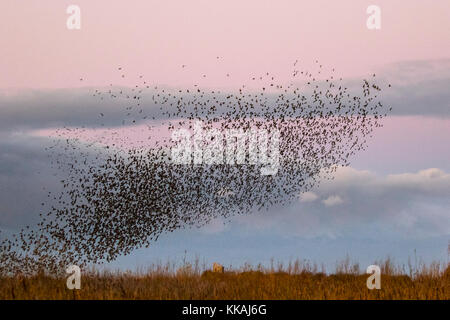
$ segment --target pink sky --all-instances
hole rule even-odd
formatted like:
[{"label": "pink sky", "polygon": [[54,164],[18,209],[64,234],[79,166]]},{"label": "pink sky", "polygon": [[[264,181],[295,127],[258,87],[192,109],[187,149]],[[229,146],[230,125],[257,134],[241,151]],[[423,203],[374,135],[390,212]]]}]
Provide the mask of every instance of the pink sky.
[{"label": "pink sky", "polygon": [[[392,64],[408,61],[450,59],[450,0],[197,0],[0,0],[0,99],[10,88],[19,88],[17,97],[0,100],[0,110],[4,109],[3,123],[12,125],[0,131],[0,144],[8,146],[1,161],[0,200],[8,210],[0,217],[8,226],[25,221],[31,212],[41,210],[41,199],[36,191],[53,184],[50,175],[35,173],[46,166],[41,161],[41,152],[30,157],[39,141],[30,139],[30,134],[52,136],[55,132],[45,126],[71,119],[71,110],[63,107],[79,105],[83,97],[74,90],[59,92],[53,88],[102,87],[110,84],[128,86],[136,84],[141,74],[148,82],[175,86],[197,84],[210,87],[243,85],[252,77],[267,72],[284,77],[290,76],[293,62],[300,58],[299,66],[314,72],[316,59],[345,78],[357,77],[377,72],[390,81],[398,103],[419,101],[420,107],[432,109],[427,116],[394,116],[383,119],[384,127],[376,131],[366,150],[351,159],[351,167],[357,170],[369,170],[380,175],[416,172],[431,168],[440,168],[447,175],[450,171],[448,140],[450,133],[450,119],[445,108],[449,63],[424,64],[418,69],[406,64],[400,70]],[[182,256],[184,252],[199,253],[212,261],[239,261],[243,256],[256,262],[269,261],[270,256],[282,259],[298,252],[304,257],[327,262],[342,258],[348,252],[367,261],[390,254],[405,261],[415,248],[429,260],[445,258],[447,239],[421,237],[421,230],[440,237],[448,228],[448,203],[441,191],[434,195],[411,193],[409,187],[387,190],[381,198],[371,189],[369,181],[364,187],[345,183],[335,185],[328,197],[350,190],[341,210],[325,206],[319,198],[309,212],[283,216],[278,208],[266,215],[271,227],[260,232],[257,227],[265,221],[260,216],[239,228],[206,238],[191,232],[179,233],[136,255],[129,255],[131,269],[142,260],[146,265],[151,257]],[[73,4],[81,7],[81,30],[68,30],[66,8]],[[381,9],[381,30],[367,30],[368,5],[378,5]],[[108,132],[88,129],[84,135],[76,135],[81,139],[106,141]],[[142,138],[140,125],[125,129],[129,145]],[[34,93],[26,88],[47,88],[50,94],[36,95],[41,101],[26,98]],[[331,242],[307,237],[339,235]],[[22,132],[22,124],[28,125],[41,131]],[[399,225],[417,221],[410,229],[398,229]],[[87,116],[90,112],[73,112],[74,118]],[[290,231],[295,229],[301,238],[290,237]],[[117,67],[122,67],[126,77],[122,79]],[[364,213],[359,209],[363,201]],[[35,106],[36,112],[27,111]]]},{"label": "pink sky", "polygon": [[[368,140],[367,149],[356,154],[351,160],[353,168],[364,169],[369,168],[376,172],[383,173],[414,172],[426,168],[434,167],[449,171],[450,167],[448,160],[450,156],[450,149],[442,146],[447,145],[450,134],[450,120],[431,117],[409,116],[398,117],[394,116],[382,120],[383,127],[375,129],[373,137]],[[111,145],[115,143],[118,148],[124,149],[154,146],[154,141],[165,139],[170,139],[171,133],[166,126],[158,126],[149,132],[146,125],[137,125],[132,127],[105,129],[79,129],[72,131],[62,131],[58,132],[68,139],[76,137],[82,141],[89,142],[96,142],[102,145]],[[33,135],[42,136],[57,137],[55,129],[42,129],[32,132]],[[148,140],[150,134],[152,139]],[[146,141],[141,144],[141,140]]]},{"label": "pink sky", "polygon": [[[278,73],[289,72],[296,58],[303,60],[302,66],[310,68],[314,59],[319,59],[325,66],[334,67],[344,76],[366,74],[389,63],[408,60],[437,59],[450,57],[450,43],[448,35],[450,28],[450,0],[428,2],[423,0],[331,1],[288,1],[240,0],[214,1],[210,0],[170,1],[131,0],[127,1],[85,0],[62,1],[56,0],[18,2],[14,0],[2,0],[0,4],[0,57],[0,88],[23,87],[69,87],[107,84],[112,81],[118,84],[132,84],[139,73],[154,82],[174,85],[191,83],[200,79],[204,73],[208,78],[202,79],[204,86],[227,85],[242,81],[250,75],[268,71]],[[366,29],[366,8],[373,3],[381,7],[381,30],[375,31]],[[66,28],[67,8],[71,3],[81,7],[81,30],[70,31]],[[122,81],[117,72],[118,65],[124,68],[127,78]],[[179,67],[183,64],[188,66],[183,70]],[[86,79],[80,83],[79,77]]]}]

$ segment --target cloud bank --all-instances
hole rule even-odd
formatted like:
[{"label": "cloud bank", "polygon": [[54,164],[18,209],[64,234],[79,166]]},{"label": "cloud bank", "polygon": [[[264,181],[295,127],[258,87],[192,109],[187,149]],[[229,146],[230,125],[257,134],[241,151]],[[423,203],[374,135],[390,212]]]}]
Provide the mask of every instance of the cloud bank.
[{"label": "cloud bank", "polygon": [[[317,188],[299,196],[298,202],[287,208],[274,208],[271,212],[236,218],[235,223],[253,228],[277,230],[283,234],[292,234],[310,237],[319,235],[336,236],[356,231],[371,233],[377,228],[411,236],[438,235],[450,234],[450,173],[434,168],[413,172],[381,176],[369,171],[362,171],[350,168],[340,168],[333,181],[325,181]],[[40,90],[30,90],[13,93],[0,92],[0,228],[7,228],[33,221],[40,210],[41,196],[46,194],[41,188],[58,190],[58,184],[49,168],[49,159],[43,149],[50,141],[28,135],[28,130],[41,129],[64,126],[76,126],[97,127],[102,121],[106,127],[120,125],[124,115],[124,101],[111,99],[100,100],[92,95],[95,90],[91,88]],[[414,61],[391,65],[380,72],[383,81],[392,83],[392,91],[386,93],[385,103],[393,105],[393,115],[418,115],[439,118],[450,116],[450,60],[433,61]],[[224,229],[220,223],[215,225],[213,232],[219,232]],[[109,115],[99,121],[100,112]],[[405,155],[404,162],[415,154]]]},{"label": "cloud bank", "polygon": [[[93,96],[97,88],[85,88],[34,90],[21,90],[14,92],[4,91],[0,93],[0,131],[5,131],[17,129],[38,129],[62,126],[76,126],[97,127],[103,124],[107,126],[116,126],[121,125],[126,113],[124,106],[130,105],[130,100],[117,98],[113,99],[109,98],[107,92],[111,90],[131,92],[131,88],[108,87],[102,89],[105,93],[101,96]],[[383,91],[383,102],[393,107],[392,115],[414,115],[438,117],[450,117],[450,63],[450,59],[445,60],[404,62],[388,66],[380,71],[381,81],[386,85],[391,82],[393,87]],[[152,94],[151,90],[143,96],[142,105],[149,111],[149,115],[158,118],[159,110],[153,103],[151,98]],[[346,84],[350,86],[360,83],[353,79],[349,79]],[[100,119],[99,114],[106,114]]]},{"label": "cloud bank", "polygon": [[370,237],[376,235],[377,229],[408,237],[418,238],[426,236],[450,235],[450,174],[436,168],[431,168],[412,173],[393,174],[381,176],[369,171],[359,170],[349,167],[343,167],[338,169],[333,180],[329,181],[323,181],[317,188],[299,195],[298,202],[294,203],[288,208],[279,208],[263,213],[256,213],[250,216],[235,218],[234,223],[251,229],[268,230],[283,234],[309,237],[322,236],[336,237],[355,233],[366,234]]}]

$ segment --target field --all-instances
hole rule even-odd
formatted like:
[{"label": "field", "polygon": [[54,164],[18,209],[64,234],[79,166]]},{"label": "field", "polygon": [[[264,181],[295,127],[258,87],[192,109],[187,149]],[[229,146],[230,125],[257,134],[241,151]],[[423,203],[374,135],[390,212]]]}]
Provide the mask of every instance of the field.
[{"label": "field", "polygon": [[146,271],[131,272],[83,271],[80,290],[69,290],[66,286],[66,277],[54,277],[43,274],[31,276],[0,277],[0,299],[171,299],[446,299],[450,299],[450,268],[444,264],[435,263],[418,267],[394,266],[389,259],[379,263],[381,270],[381,290],[369,290],[365,284],[369,275],[361,272],[358,264],[351,264],[347,258],[337,265],[335,271],[330,274],[320,271],[318,267],[307,262],[296,261],[287,265],[279,264],[265,268],[260,265],[255,267],[247,265],[235,270],[226,269],[225,273],[214,273],[199,266],[198,261],[194,263],[184,263],[181,268],[169,263],[152,266]]}]

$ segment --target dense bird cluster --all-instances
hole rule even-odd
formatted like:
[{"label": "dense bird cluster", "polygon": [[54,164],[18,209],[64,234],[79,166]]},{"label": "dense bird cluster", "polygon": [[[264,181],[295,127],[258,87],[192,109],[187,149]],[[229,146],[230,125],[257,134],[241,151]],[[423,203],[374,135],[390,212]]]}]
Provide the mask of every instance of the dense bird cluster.
[{"label": "dense bird cluster", "polygon": [[[12,238],[4,239],[0,246],[1,273],[61,272],[68,264],[85,265],[110,261],[139,247],[148,246],[156,241],[161,234],[186,227],[201,226],[218,217],[228,219],[233,215],[250,213],[289,203],[316,184],[320,179],[331,178],[336,167],[348,165],[352,155],[365,148],[367,139],[389,110],[378,99],[381,89],[374,81],[375,75],[361,82],[359,88],[346,88],[342,79],[334,76],[334,69],[329,77],[318,79],[311,73],[297,68],[296,60],[290,85],[278,83],[275,76],[268,73],[250,78],[250,85],[244,85],[231,92],[204,89],[199,85],[181,89],[170,89],[151,85],[140,76],[138,84],[131,88],[117,88],[112,85],[106,90],[95,90],[92,95],[102,100],[116,100],[123,104],[123,119],[119,125],[94,134],[92,129],[67,127],[58,130],[54,145],[48,149],[53,165],[65,172],[60,195],[48,194],[48,201],[42,204],[46,209],[37,227],[24,229]],[[243,152],[246,162],[231,162],[174,163],[171,152],[175,144],[169,133],[181,128],[192,131],[199,120],[204,132],[264,132],[268,134],[256,142],[258,156],[268,158],[273,150],[267,147],[274,138],[274,132],[280,135],[276,145],[279,156],[276,174],[262,175],[261,170],[265,163],[251,161],[249,135],[235,152]],[[214,145],[220,159],[226,151],[226,141],[216,134],[202,137],[203,151]],[[98,115],[99,127],[103,127],[108,114],[102,113]],[[134,139],[129,138],[131,128],[138,128],[138,134],[134,131]],[[317,73],[323,73],[322,65],[317,62]],[[118,68],[121,78],[127,77],[122,68]]]}]

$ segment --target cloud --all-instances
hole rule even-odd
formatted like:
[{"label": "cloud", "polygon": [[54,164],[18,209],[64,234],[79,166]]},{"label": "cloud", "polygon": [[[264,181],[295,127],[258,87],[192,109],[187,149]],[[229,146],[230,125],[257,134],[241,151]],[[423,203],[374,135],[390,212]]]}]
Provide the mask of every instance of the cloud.
[{"label": "cloud", "polygon": [[[85,126],[88,127],[113,126],[119,126],[126,117],[126,112],[125,107],[133,104],[129,99],[123,98],[110,98],[106,93],[104,99],[94,95],[96,88],[69,88],[67,89],[48,89],[37,90],[25,89],[13,92],[6,91],[0,92],[0,131],[41,129],[68,126],[77,127]],[[146,100],[142,102],[146,104],[149,117],[155,116],[159,113],[152,102],[151,94],[146,96],[150,101]],[[110,90],[130,92],[131,88],[116,88],[100,88],[100,90],[106,91]],[[100,114],[105,114],[102,118]]]},{"label": "cloud", "polygon": [[343,203],[344,202],[341,198],[341,197],[334,195],[335,196],[331,196],[322,201],[325,205],[329,207],[338,205]]},{"label": "cloud", "polygon": [[[332,181],[324,180],[315,188],[299,195],[298,201],[289,206],[273,207],[268,212],[233,218],[231,225],[224,225],[222,221],[214,221],[203,230],[207,233],[220,233],[237,225],[248,228],[252,232],[277,232],[283,235],[293,235],[305,237],[325,236],[334,238],[342,235],[358,233],[377,235],[379,230],[388,231],[411,237],[434,236],[450,235],[450,173],[436,168],[397,174],[379,175],[367,170],[358,170],[350,167],[338,168]],[[60,173],[56,176],[50,166],[48,155],[43,148],[52,141],[41,137],[33,137],[26,134],[14,133],[0,135],[0,228],[12,228],[21,225],[35,222],[42,209],[41,203],[48,190],[58,194]]]},{"label": "cloud", "polygon": [[47,193],[50,191],[54,192],[60,187],[58,183],[58,178],[51,166],[51,161],[43,148],[52,142],[44,138],[33,137],[23,134],[0,134],[0,228],[5,229],[14,228],[20,225],[37,222],[39,214],[47,209],[40,204],[47,201]]},{"label": "cloud", "polygon": [[406,61],[385,66],[379,73],[384,83],[388,83],[392,84],[392,90],[386,90],[383,94],[383,102],[393,107],[392,115],[412,115],[435,116],[450,116],[450,84],[450,59],[444,59],[440,60]]},{"label": "cloud", "polygon": [[352,234],[361,234],[377,236],[379,231],[384,231],[408,237],[439,236],[450,234],[450,174],[436,168],[431,168],[411,173],[393,174],[381,176],[366,170],[359,170],[349,167],[342,167],[337,170],[333,180],[321,182],[317,187],[307,193],[306,199],[315,199],[311,201],[305,201],[305,196],[300,194],[300,200],[287,207],[274,208],[265,213],[256,213],[250,216],[234,218],[233,223],[238,225],[257,230],[264,230],[289,235],[309,237],[323,236],[334,237]]},{"label": "cloud", "polygon": [[[384,228],[395,228],[425,233],[450,234],[448,207],[450,207],[449,174],[435,167],[417,172],[380,176],[368,171],[360,171],[350,168],[340,168],[332,182],[323,182],[319,188],[301,194],[296,204],[288,208],[275,208],[272,213],[257,219],[248,217],[256,227],[264,228],[273,225],[288,232],[305,235],[327,234],[331,236],[349,231],[348,229],[377,224]],[[49,141],[21,133],[33,129],[42,129],[65,126],[75,126],[98,127],[103,123],[107,126],[121,125],[124,115],[124,106],[128,101],[117,99],[100,100],[93,96],[94,88],[77,88],[75,89],[28,90],[12,93],[0,91],[0,224],[13,225],[27,220],[39,211],[42,186],[55,187],[56,183],[49,168],[49,160],[42,147]],[[405,115],[423,115],[439,117],[450,117],[450,59],[435,61],[413,61],[394,64],[386,67],[377,74],[384,82],[393,84],[392,91],[383,92],[383,101],[392,105],[394,114]],[[142,99],[154,116],[158,116],[149,99],[150,93]],[[104,119],[98,116],[104,112]]]},{"label": "cloud", "polygon": [[309,192],[304,192],[300,194],[299,199],[299,201],[304,203],[307,202],[312,202],[318,199],[318,197],[314,192],[308,191]]},{"label": "cloud", "polygon": [[[97,96],[93,96],[96,88],[70,88],[65,89],[45,89],[39,90],[25,89],[14,92],[4,91],[0,92],[0,131],[4,131],[20,129],[37,129],[66,126],[75,126],[98,127],[102,125],[109,126],[120,126],[126,115],[125,106],[130,106],[130,100],[123,98],[110,98],[106,93],[103,100]],[[383,89],[381,96],[383,103],[393,107],[392,115],[415,115],[443,117],[450,117],[450,89],[450,59],[444,60],[417,61],[401,62],[384,67],[378,74],[379,79],[385,86],[392,82],[392,88]],[[154,92],[150,89],[143,93],[140,102],[150,117],[160,118],[161,114],[151,98]],[[361,79],[349,79],[344,83],[353,90],[360,87]],[[100,88],[100,90],[118,92],[122,90],[130,92],[131,88],[116,87]],[[269,99],[276,99],[276,94]],[[101,113],[106,116],[100,117]]]}]

